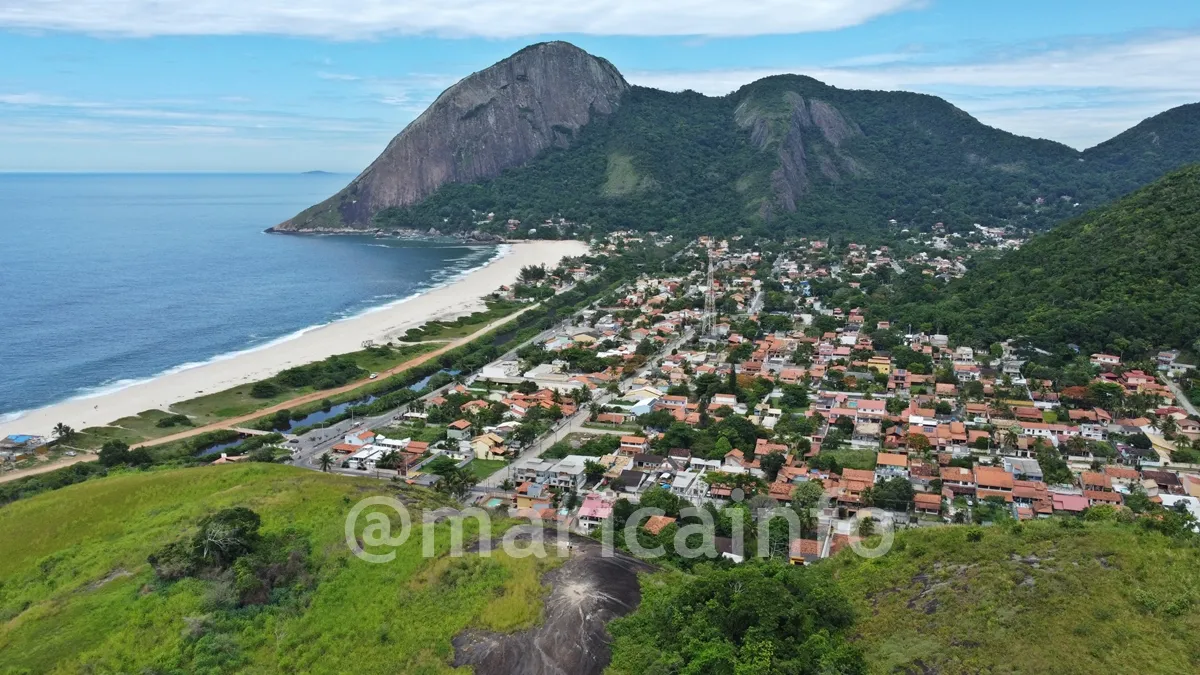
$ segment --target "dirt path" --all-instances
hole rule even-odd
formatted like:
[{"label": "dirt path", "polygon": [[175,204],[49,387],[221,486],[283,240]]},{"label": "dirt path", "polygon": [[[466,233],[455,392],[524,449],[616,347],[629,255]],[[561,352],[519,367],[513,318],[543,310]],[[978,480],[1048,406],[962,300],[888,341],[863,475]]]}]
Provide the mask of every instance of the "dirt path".
[{"label": "dirt path", "polygon": [[[311,393],[244,415],[227,419],[178,433],[138,443],[132,447],[146,447],[163,444],[196,436],[200,434],[241,425],[282,410],[296,407],[353,391],[376,381],[369,378],[365,378],[341,387]],[[445,343],[439,348],[416,357],[377,374],[377,379],[381,380],[427,362],[469,342],[486,333],[517,318],[522,314],[541,305],[537,303],[493,322],[467,336]]]},{"label": "dirt path", "polygon": [[7,482],[34,475],[44,473],[85,461],[91,461],[95,459],[94,455],[87,453],[82,453],[74,457],[67,457],[30,468],[0,474],[0,483]]}]

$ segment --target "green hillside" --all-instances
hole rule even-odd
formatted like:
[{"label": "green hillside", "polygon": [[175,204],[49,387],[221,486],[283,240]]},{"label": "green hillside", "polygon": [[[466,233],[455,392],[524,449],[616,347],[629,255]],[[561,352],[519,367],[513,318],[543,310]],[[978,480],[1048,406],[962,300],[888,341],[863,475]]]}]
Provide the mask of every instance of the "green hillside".
[{"label": "green hillside", "polygon": [[[1132,525],[1111,522],[1045,521],[1010,527],[922,529],[901,534],[890,554],[869,561],[847,551],[830,562],[830,573],[855,605],[857,620],[850,631],[852,643],[863,649],[871,673],[938,673],[946,675],[973,673],[1180,674],[1200,672],[1200,550],[1193,539],[1182,541]],[[982,531],[979,541],[970,541],[968,533]]]},{"label": "green hillside", "polygon": [[878,299],[879,314],[929,328],[939,327],[959,339],[981,344],[1024,335],[1045,346],[1079,344],[1086,352],[1143,353],[1154,348],[1189,347],[1200,337],[1200,234],[1200,165],[1173,173],[1110,206],[1098,209],[1053,229],[1016,252],[980,264],[961,279],[942,288],[935,282],[919,278],[899,279],[896,296]]},{"label": "green hillside", "polygon": [[496,178],[469,184],[448,184],[416,206],[386,209],[375,217],[375,226],[475,230],[479,212],[495,211],[503,222],[512,216],[533,225],[555,215],[608,228],[668,229],[695,234],[756,228],[765,233],[827,231],[877,231],[894,218],[902,224],[928,225],[942,220],[953,229],[968,229],[975,223],[1046,228],[1085,209],[1104,204],[1173,169],[1200,159],[1194,131],[1200,124],[1200,106],[1184,106],[1158,116],[1091,150],[1080,152],[1059,143],[1022,137],[985,125],[940,97],[903,92],[841,90],[804,76],[786,75],[764,78],[723,97],[631,87],[614,113],[597,117],[571,137],[570,146],[554,148]]},{"label": "green hillside", "polygon": [[[452,673],[452,636],[469,626],[508,631],[537,621],[541,605],[540,564],[534,559],[513,560],[505,557],[423,560],[418,536],[401,546],[394,563],[369,564],[351,556],[344,541],[344,520],[351,506],[366,495],[396,492],[383,482],[346,478],[267,463],[126,474],[90,481],[0,508],[0,673],[136,672],[141,673]],[[261,516],[263,542],[287,542],[283,551],[264,551],[259,555],[285,559],[267,571],[278,580],[292,567],[287,583],[256,599],[246,566],[169,581],[158,579],[146,557],[195,530],[204,517],[233,506],[249,507]],[[401,496],[415,507],[439,505],[437,495],[407,488]],[[439,551],[447,545],[447,532],[439,528]]]}]

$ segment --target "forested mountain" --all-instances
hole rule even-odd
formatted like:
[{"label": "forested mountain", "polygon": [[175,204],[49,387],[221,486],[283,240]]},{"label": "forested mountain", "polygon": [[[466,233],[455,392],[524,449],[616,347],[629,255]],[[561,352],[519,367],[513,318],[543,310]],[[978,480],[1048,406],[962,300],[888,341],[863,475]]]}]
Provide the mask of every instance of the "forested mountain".
[{"label": "forested mountain", "polygon": [[628,86],[611,64],[564,42],[535,45],[454,85],[391,143],[378,160],[340,194],[275,228],[284,231],[348,228],[437,228],[445,232],[478,229],[479,213],[495,211],[499,221],[516,218],[528,225],[556,215],[600,227],[669,228],[692,233],[755,229],[773,233],[879,228],[892,218],[905,225],[941,222],[956,230],[976,223],[1043,228],[1123,195],[1170,170],[1200,159],[1200,105],[1183,106],[1157,116],[1084,153],[1051,141],[1025,138],[986,126],[939,97],[902,92],[841,90],[799,75],[769,76],[721,98]]},{"label": "forested mountain", "polygon": [[928,328],[939,328],[960,339],[985,345],[997,340],[1024,336],[1046,347],[1075,343],[1087,353],[1103,350],[1135,354],[1158,348],[1189,347],[1200,337],[1200,178],[1200,164],[1175,172],[1113,204],[1096,210],[1038,236],[1018,251],[984,262],[944,288],[937,282],[908,275],[896,279],[893,295],[875,299],[881,315]]}]

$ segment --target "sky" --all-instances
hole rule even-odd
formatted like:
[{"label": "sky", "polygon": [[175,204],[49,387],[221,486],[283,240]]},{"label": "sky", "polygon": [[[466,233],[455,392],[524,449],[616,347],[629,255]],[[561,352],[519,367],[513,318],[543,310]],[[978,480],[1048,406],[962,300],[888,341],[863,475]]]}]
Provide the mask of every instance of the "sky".
[{"label": "sky", "polygon": [[1171,107],[1200,101],[1200,1],[1180,0],[572,0],[0,0],[0,171],[360,171],[447,86],[533,42],[562,39],[612,61],[632,84],[721,96],[767,74],[801,73],[842,88],[920,91],[944,97],[988,125],[1084,149]]}]

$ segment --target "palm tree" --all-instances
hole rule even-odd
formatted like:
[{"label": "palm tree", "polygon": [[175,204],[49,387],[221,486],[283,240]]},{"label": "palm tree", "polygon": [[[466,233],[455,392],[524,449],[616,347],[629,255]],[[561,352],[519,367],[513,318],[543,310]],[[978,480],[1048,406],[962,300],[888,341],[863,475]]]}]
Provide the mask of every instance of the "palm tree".
[{"label": "palm tree", "polygon": [[320,467],[323,472],[328,472],[333,464],[334,461],[331,455],[327,452],[321,455],[319,459]]},{"label": "palm tree", "polygon": [[1088,445],[1087,440],[1080,436],[1072,436],[1066,443],[1066,447],[1071,454],[1076,457],[1083,456],[1087,449]]},{"label": "palm tree", "polygon": [[389,450],[382,455],[376,465],[381,468],[395,468],[399,458],[399,453],[394,450]]},{"label": "palm tree", "polygon": [[437,490],[461,500],[469,494],[473,486],[478,482],[478,478],[469,470],[459,467],[455,467],[444,472],[435,486]]},{"label": "palm tree", "polygon": [[1178,423],[1172,414],[1167,414],[1158,420],[1157,425],[1158,429],[1165,437],[1169,438],[1173,437],[1178,429]]},{"label": "palm tree", "polygon": [[61,441],[67,441],[76,434],[75,429],[61,422],[56,424],[53,430],[53,434]]},{"label": "palm tree", "polygon": [[1002,438],[1004,446],[1010,449],[1015,449],[1019,442],[1019,435],[1017,432],[1015,427],[1010,426],[1002,433]]}]

